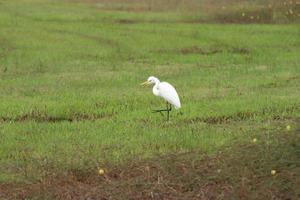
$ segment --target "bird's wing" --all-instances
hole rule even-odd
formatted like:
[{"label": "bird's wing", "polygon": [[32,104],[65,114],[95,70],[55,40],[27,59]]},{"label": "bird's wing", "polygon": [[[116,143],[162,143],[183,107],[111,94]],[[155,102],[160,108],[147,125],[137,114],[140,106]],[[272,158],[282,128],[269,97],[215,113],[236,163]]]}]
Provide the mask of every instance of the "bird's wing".
[{"label": "bird's wing", "polygon": [[158,89],[159,91],[159,96],[160,96],[165,99],[165,100],[171,104],[177,109],[179,109],[181,106],[180,100],[178,95],[174,87],[170,84],[166,82],[161,82]]}]

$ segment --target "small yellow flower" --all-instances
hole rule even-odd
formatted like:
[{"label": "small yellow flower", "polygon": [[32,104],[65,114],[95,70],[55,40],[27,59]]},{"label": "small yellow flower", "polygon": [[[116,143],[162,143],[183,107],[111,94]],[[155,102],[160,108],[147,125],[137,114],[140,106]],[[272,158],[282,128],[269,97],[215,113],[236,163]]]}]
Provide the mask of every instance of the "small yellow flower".
[{"label": "small yellow flower", "polygon": [[257,142],[257,139],[255,138],[253,138],[252,142],[255,143]]},{"label": "small yellow flower", "polygon": [[286,128],[288,131],[291,130],[291,126],[289,125],[287,125]]},{"label": "small yellow flower", "polygon": [[276,170],[271,170],[271,175],[275,175],[276,174]]},{"label": "small yellow flower", "polygon": [[243,18],[245,15],[244,11],[242,14]]},{"label": "small yellow flower", "polygon": [[102,170],[101,167],[98,171],[99,175],[104,175],[105,172],[103,168]]}]

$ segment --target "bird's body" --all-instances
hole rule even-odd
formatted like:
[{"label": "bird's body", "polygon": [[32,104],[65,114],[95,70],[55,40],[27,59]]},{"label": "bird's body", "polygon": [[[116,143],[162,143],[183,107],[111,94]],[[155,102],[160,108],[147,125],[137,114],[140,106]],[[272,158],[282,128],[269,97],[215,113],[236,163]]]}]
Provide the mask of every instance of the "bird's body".
[{"label": "bird's body", "polygon": [[[155,110],[155,112],[159,112],[166,111],[168,112],[168,120],[169,118],[169,113],[171,110],[171,106],[174,106],[175,109],[177,109],[181,108],[181,105],[179,97],[175,89],[172,85],[167,82],[160,82],[156,77],[150,76],[147,81],[142,84],[145,85],[154,85],[152,90],[154,95],[157,96],[162,97],[167,103],[167,109]],[[170,108],[169,106],[170,104]]]},{"label": "bird's body", "polygon": [[181,106],[180,100],[178,95],[175,89],[172,85],[167,82],[159,82],[158,84],[154,85],[153,89],[153,93],[154,95],[162,97],[165,101],[169,103],[175,107],[175,109],[179,109]]}]

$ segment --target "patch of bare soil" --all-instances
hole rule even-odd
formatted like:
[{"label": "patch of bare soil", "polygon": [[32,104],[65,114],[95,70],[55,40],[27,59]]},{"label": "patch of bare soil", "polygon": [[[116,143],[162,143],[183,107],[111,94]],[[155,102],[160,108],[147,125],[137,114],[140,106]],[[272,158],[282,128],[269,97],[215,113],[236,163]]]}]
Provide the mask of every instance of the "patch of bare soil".
[{"label": "patch of bare soil", "polygon": [[[298,199],[300,195],[299,183],[300,185],[300,167],[298,164],[300,157],[299,129],[295,129],[294,131],[288,134],[281,134],[270,143],[265,137],[258,137],[256,143],[242,144],[236,144],[229,148],[225,148],[217,154],[208,156],[200,152],[178,153],[162,156],[146,160],[132,160],[120,166],[107,165],[103,167],[105,173],[100,175],[96,169],[87,171],[79,170],[70,170],[63,175],[49,177],[45,177],[42,181],[29,184],[22,184],[4,183],[0,184],[0,199],[29,199],[33,198],[42,199],[104,199],[190,199],[204,200],[223,199]],[[276,170],[276,173],[271,174],[271,170]]]},{"label": "patch of bare soil", "polygon": [[187,47],[180,49],[180,52],[183,54],[201,54],[206,55],[215,54],[220,52],[222,51],[217,49],[205,50],[199,47],[194,46],[192,47]]},{"label": "patch of bare soil", "polygon": [[208,55],[212,55],[220,53],[228,52],[229,53],[247,55],[245,54],[250,54],[250,50],[246,48],[239,48],[235,47],[229,48],[205,48],[197,46],[191,46],[189,47],[185,47],[178,49],[162,49],[158,50],[158,52],[163,53],[179,53],[184,55],[193,54]]},{"label": "patch of bare soil", "polygon": [[121,20],[117,20],[116,22],[122,24],[134,24],[140,22],[136,20],[124,19],[119,19]]}]

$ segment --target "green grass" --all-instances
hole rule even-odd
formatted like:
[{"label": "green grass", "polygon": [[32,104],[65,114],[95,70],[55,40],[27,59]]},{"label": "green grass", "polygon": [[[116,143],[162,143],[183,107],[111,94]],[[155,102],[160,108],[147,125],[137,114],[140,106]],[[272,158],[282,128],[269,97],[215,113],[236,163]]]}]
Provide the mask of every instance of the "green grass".
[{"label": "green grass", "polygon": [[[1,182],[28,181],[40,179],[49,171],[60,174],[72,169],[93,170],[106,163],[118,163],[135,158],[148,158],[155,155],[200,150],[209,153],[213,153],[234,141],[249,142],[253,136],[259,135],[263,130],[283,129],[290,122],[294,128],[300,113],[300,28],[298,24],[288,25],[234,25],[182,23],[181,17],[173,13],[136,13],[101,10],[93,5],[52,1],[2,1],[0,3],[0,146],[0,178]],[[182,101],[182,110],[172,112],[170,123],[165,121],[165,117],[151,113],[151,109],[164,106],[164,101],[153,96],[151,90],[140,87],[139,83],[145,81],[151,74],[174,85]]]}]

